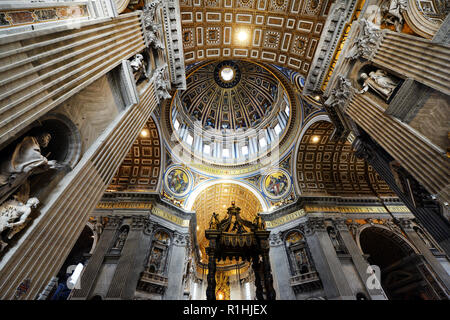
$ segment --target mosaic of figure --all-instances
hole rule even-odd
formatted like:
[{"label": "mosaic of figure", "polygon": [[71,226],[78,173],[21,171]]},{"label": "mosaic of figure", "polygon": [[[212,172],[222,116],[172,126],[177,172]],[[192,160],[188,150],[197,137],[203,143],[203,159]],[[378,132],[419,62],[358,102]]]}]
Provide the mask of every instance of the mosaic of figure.
[{"label": "mosaic of figure", "polygon": [[178,169],[176,169],[171,171],[168,175],[168,186],[171,191],[176,194],[181,194],[186,191],[188,187],[189,181],[187,174],[182,170]]},{"label": "mosaic of figure", "polygon": [[278,197],[282,195],[287,191],[288,185],[288,178],[284,173],[280,172],[276,172],[269,175],[265,180],[265,188],[267,192],[271,195],[275,197]]},{"label": "mosaic of figure", "polygon": [[366,73],[362,73],[360,78],[364,80],[363,88],[359,93],[366,93],[370,88],[383,97],[387,101],[390,97],[397,86],[399,81],[395,81],[390,75],[388,75],[384,70],[378,69],[375,71],[370,72],[368,76]]},{"label": "mosaic of figure", "polygon": [[[28,218],[31,212],[31,209],[36,207],[39,203],[39,200],[36,198],[30,198],[25,204],[19,201],[15,200],[10,200],[2,204],[0,208],[0,235],[4,230],[10,229],[6,238],[10,239],[18,232],[24,228],[29,220]],[[0,253],[8,244],[0,239]]]},{"label": "mosaic of figure", "polygon": [[60,167],[55,160],[49,160],[41,154],[41,148],[46,148],[51,140],[51,135],[48,133],[43,133],[36,137],[27,136],[17,145],[13,153],[8,160],[4,161],[0,164],[0,203],[7,199],[11,194],[27,181],[27,178],[33,174],[41,173],[47,170]]}]

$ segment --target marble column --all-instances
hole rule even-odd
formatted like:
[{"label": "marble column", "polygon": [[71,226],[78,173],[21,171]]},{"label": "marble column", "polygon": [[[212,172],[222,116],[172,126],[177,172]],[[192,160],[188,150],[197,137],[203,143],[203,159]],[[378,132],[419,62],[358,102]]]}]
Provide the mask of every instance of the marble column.
[{"label": "marble column", "polygon": [[438,149],[430,142],[421,136],[414,133],[408,125],[389,116],[384,114],[383,107],[369,96],[364,94],[353,95],[345,112],[349,115],[356,124],[360,127],[393,158],[399,162],[417,181],[427,189],[429,193],[435,195],[442,202],[450,202],[450,162],[443,151]]},{"label": "marble column", "polygon": [[[416,206],[414,202],[397,184],[389,165],[390,161],[392,161],[392,157],[369,137],[362,136],[358,136],[353,143],[353,147],[355,150],[357,156],[365,159],[377,172],[408,208],[433,237],[448,255],[450,252],[450,230],[449,223],[439,214],[437,206],[429,204],[425,206]],[[419,190],[412,190],[416,192]]]},{"label": "marble column", "polygon": [[150,250],[152,237],[151,236],[153,229],[154,225],[155,224],[142,217],[144,220],[145,226],[139,237],[139,242],[133,261],[133,265],[131,268],[131,272],[129,272],[126,282],[121,295],[121,299],[125,299],[128,300],[133,299],[136,291],[137,285],[141,276],[141,272],[145,270],[146,259],[148,256]]},{"label": "marble column", "polygon": [[409,123],[417,114],[423,106],[429,97],[432,92],[432,89],[408,77],[403,83],[398,91],[386,109],[385,114],[391,115],[404,122]]},{"label": "marble column", "polygon": [[106,297],[106,299],[132,299],[137,285],[137,281],[129,281],[134,278],[132,274],[136,273],[136,257],[139,247],[142,242],[144,222],[144,216],[137,216],[132,217],[131,226],[128,236],[120,257]]},{"label": "marble column", "polygon": [[237,274],[229,277],[230,285],[230,300],[242,300],[243,298],[241,294],[241,287],[239,281],[238,275]]},{"label": "marble column", "polygon": [[314,218],[312,217],[308,219],[305,235],[305,237],[317,271],[318,272],[327,298],[333,300],[354,300],[355,298],[345,276],[333,245],[325,228],[324,222],[322,218]]},{"label": "marble column", "polygon": [[71,294],[70,299],[73,300],[84,300],[89,299],[90,292],[92,290],[104,260],[104,257],[108,252],[113,243],[117,230],[121,223],[121,218],[115,217],[108,217],[108,223],[102,233],[99,241],[87,265],[81,274],[80,283],[80,289],[74,289]]},{"label": "marble column", "polygon": [[335,220],[335,225],[338,231],[343,243],[351,257],[354,265],[361,279],[365,286],[367,292],[372,300],[387,300],[387,297],[384,292],[382,288],[378,289],[373,289],[369,288],[367,280],[371,274],[367,273],[367,269],[369,266],[369,264],[363,256],[361,251],[354,240],[347,226],[342,219]]},{"label": "marble column", "polygon": [[296,298],[293,290],[290,284],[291,273],[289,265],[289,261],[287,255],[283,242],[280,236],[282,232],[271,234],[269,239],[270,243],[270,249],[269,253],[274,283],[274,287],[277,294],[277,299],[282,300],[295,300]]},{"label": "marble column", "polygon": [[183,274],[186,256],[187,235],[185,235],[175,232],[174,237],[174,242],[171,249],[169,266],[168,273],[168,284],[163,299],[166,300],[181,300],[183,295]]}]

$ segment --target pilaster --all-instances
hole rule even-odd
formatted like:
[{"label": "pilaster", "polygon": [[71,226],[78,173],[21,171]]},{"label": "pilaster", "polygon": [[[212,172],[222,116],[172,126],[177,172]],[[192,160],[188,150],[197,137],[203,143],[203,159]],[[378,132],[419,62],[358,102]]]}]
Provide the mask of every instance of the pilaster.
[{"label": "pilaster", "polygon": [[350,254],[355,267],[361,279],[365,286],[367,292],[372,300],[388,300],[382,288],[378,289],[374,288],[370,288],[368,281],[368,277],[372,274],[367,272],[369,264],[362,255],[362,253],[359,249],[343,219],[335,219],[335,225],[348,252]]},{"label": "pilaster", "polygon": [[324,288],[325,293],[328,299],[339,300],[354,300],[355,298],[345,276],[333,245],[326,230],[323,218],[316,218],[310,217],[307,223],[305,237],[310,251],[314,261],[315,266],[318,272]]},{"label": "pilaster", "polygon": [[289,266],[289,263],[284,244],[281,238],[281,232],[276,233],[272,233],[269,238],[270,248],[269,254],[271,267],[274,281],[274,285],[277,295],[277,299],[282,300],[295,300],[295,295],[290,282],[291,274]]}]

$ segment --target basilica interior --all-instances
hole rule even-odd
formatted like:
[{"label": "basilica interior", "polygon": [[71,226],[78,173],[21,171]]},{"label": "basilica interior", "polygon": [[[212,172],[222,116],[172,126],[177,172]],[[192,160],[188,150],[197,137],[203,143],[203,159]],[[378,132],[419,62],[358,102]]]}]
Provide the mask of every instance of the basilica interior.
[{"label": "basilica interior", "polygon": [[450,4],[444,0],[1,0],[0,4],[0,300],[448,300],[450,296]]}]

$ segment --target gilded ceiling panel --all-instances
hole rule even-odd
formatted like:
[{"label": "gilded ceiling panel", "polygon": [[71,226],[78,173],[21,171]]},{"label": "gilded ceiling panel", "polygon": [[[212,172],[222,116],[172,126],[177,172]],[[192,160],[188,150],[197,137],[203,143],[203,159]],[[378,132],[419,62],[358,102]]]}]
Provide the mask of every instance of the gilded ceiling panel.
[{"label": "gilded ceiling panel", "polygon": [[372,167],[367,165],[367,175],[365,161],[356,157],[350,143],[336,142],[329,140],[334,130],[333,124],[324,121],[320,121],[311,125],[305,133],[302,138],[297,155],[297,164],[296,162],[298,184],[301,191],[302,195],[350,196],[364,195],[374,196],[374,195],[368,183],[368,180],[378,195],[385,196],[395,196],[383,179],[374,171]]},{"label": "gilded ceiling panel", "polygon": [[107,191],[122,191],[143,192],[156,191],[158,184],[160,174],[161,158],[161,150],[159,132],[152,118],[150,118],[133,144],[114,177]]},{"label": "gilded ceiling panel", "polygon": [[292,69],[306,76],[308,72],[318,44],[332,0],[180,0],[180,8],[182,21],[184,53],[186,65],[203,60],[218,59],[251,59],[274,64]]}]

